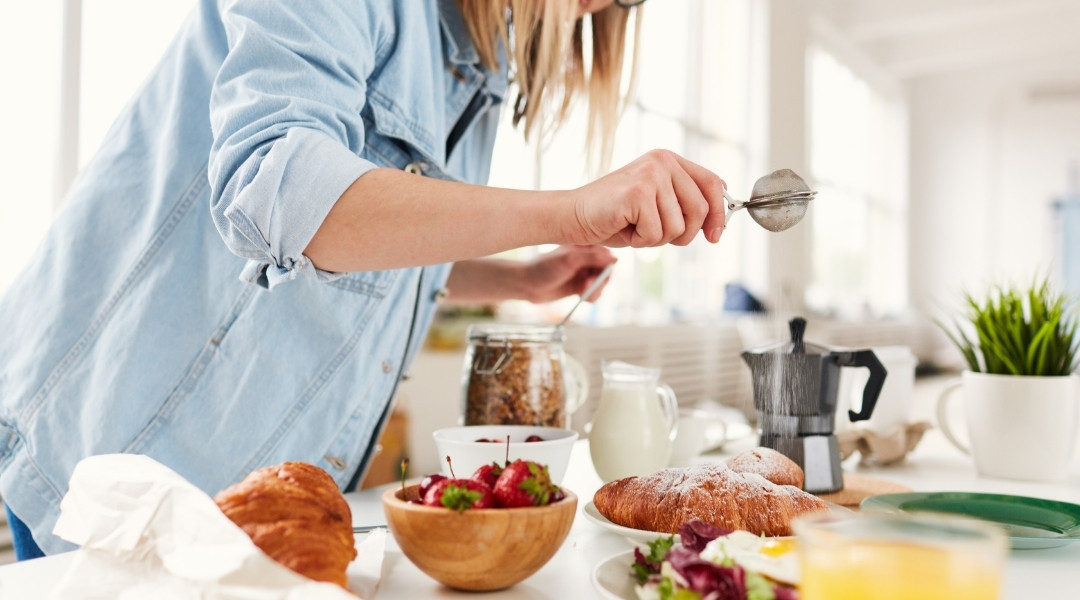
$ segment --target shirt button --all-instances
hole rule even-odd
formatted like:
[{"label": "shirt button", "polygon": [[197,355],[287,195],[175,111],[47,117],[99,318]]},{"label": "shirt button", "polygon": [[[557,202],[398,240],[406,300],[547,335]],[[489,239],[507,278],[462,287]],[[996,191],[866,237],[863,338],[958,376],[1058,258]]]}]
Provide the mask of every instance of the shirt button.
[{"label": "shirt button", "polygon": [[340,471],[344,471],[347,467],[347,462],[339,457],[328,455],[323,456],[331,466],[335,469]]},{"label": "shirt button", "polygon": [[393,368],[390,362],[388,361],[383,361],[381,366],[383,371],[383,372],[388,374],[392,372]]},{"label": "shirt button", "polygon": [[404,171],[411,174],[418,175],[422,175],[423,173],[422,169],[419,163],[413,162],[408,164],[404,167]]}]

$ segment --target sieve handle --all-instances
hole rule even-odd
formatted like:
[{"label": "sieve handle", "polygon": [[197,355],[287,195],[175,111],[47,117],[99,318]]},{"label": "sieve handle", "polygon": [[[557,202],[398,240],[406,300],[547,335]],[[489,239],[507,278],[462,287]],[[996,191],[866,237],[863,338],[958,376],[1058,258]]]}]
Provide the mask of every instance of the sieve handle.
[{"label": "sieve handle", "polygon": [[727,210],[725,216],[725,226],[728,224],[733,213],[740,209],[745,207],[745,202],[741,202],[734,199],[728,192],[726,188],[724,190],[724,196],[726,203]]}]

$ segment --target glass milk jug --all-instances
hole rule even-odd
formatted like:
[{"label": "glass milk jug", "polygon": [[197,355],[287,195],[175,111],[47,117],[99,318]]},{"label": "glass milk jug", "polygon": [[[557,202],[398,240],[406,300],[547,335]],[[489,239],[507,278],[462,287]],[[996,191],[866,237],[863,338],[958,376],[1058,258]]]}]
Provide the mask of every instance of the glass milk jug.
[{"label": "glass milk jug", "polygon": [[603,385],[598,408],[593,418],[588,436],[592,461],[596,472],[605,483],[626,477],[648,475],[668,465],[678,422],[678,408],[675,395],[669,386],[659,381],[660,369],[637,366],[619,361],[604,361],[602,365]]}]

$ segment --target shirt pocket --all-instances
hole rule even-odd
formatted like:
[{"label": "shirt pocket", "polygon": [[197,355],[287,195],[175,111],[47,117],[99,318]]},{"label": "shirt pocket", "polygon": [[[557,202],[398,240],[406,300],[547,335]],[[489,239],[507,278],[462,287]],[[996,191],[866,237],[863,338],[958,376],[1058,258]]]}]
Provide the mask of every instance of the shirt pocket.
[{"label": "shirt pocket", "polygon": [[442,153],[436,150],[436,141],[439,137],[401,116],[405,111],[379,93],[371,93],[361,113],[365,128],[365,142],[361,156],[380,166],[406,170],[413,173],[450,181],[461,181],[445,169],[445,159]]},{"label": "shirt pocket", "polygon": [[328,285],[350,292],[362,294],[376,298],[384,298],[394,285],[400,273],[400,270],[386,270],[382,271],[371,271],[351,272],[327,282]]}]

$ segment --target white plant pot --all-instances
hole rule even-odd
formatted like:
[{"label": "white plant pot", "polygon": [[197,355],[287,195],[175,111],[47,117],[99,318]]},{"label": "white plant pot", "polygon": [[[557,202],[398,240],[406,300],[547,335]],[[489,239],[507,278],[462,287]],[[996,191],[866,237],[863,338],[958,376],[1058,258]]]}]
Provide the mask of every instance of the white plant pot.
[{"label": "white plant pot", "polygon": [[[965,371],[960,380],[947,387],[938,399],[937,410],[938,424],[945,437],[960,450],[973,456],[977,472],[983,476],[1033,481],[1052,482],[1064,480],[1067,476],[1076,446],[1080,396],[1080,378],[1076,375],[1046,377],[996,375]],[[970,447],[962,442],[955,424],[950,423],[947,407],[956,390],[963,390],[965,424]]]}]

